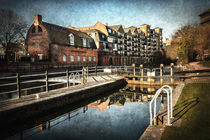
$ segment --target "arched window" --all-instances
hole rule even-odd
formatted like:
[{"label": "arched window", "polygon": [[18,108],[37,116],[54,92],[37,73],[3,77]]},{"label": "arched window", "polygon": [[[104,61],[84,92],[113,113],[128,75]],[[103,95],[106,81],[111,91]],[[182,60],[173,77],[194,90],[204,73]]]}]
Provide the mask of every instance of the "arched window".
[{"label": "arched window", "polygon": [[33,27],[31,33],[35,33],[35,27]]},{"label": "arched window", "polygon": [[67,59],[66,55],[63,55],[63,62],[66,62],[67,60]]},{"label": "arched window", "polygon": [[68,40],[70,45],[74,45],[74,35],[73,34],[69,34],[68,36]]},{"label": "arched window", "polygon": [[39,25],[38,28],[38,32],[42,32],[42,29]]}]

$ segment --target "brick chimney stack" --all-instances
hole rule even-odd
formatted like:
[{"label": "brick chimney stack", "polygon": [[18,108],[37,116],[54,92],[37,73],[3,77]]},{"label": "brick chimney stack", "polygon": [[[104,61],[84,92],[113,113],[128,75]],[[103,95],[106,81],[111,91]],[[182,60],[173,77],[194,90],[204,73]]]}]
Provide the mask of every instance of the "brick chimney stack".
[{"label": "brick chimney stack", "polygon": [[36,13],[35,18],[34,25],[37,26],[42,22],[42,16],[37,14]]}]

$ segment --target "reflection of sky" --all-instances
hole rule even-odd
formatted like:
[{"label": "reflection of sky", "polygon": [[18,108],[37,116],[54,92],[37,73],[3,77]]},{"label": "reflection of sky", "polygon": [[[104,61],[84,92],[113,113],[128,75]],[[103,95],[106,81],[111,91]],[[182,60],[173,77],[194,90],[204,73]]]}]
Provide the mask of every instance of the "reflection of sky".
[{"label": "reflection of sky", "polygon": [[210,8],[210,1],[208,0],[156,0],[91,0],[40,0],[0,0],[0,8],[8,8],[12,9],[25,17],[28,23],[31,24],[34,19],[33,15],[37,13],[43,15],[43,20],[48,22],[65,26],[71,25],[77,27],[94,25],[97,21],[101,21],[103,23],[107,23],[110,25],[121,24],[127,26],[138,26],[145,23],[152,25],[153,28],[157,26],[163,28],[163,33],[164,37],[169,37],[172,32],[182,25],[189,23],[199,23],[199,14]]},{"label": "reflection of sky", "polygon": [[[64,116],[59,118],[54,121],[51,121],[51,126],[54,126],[48,131],[47,129],[40,132],[30,137],[27,137],[27,139],[71,139],[88,139],[92,140],[99,139],[101,140],[106,139],[122,139],[120,140],[127,139],[138,139],[148,125],[149,123],[149,103],[131,102],[125,102],[124,106],[120,106],[112,105],[106,109],[102,113],[96,108],[88,108],[87,112],[83,114],[83,108],[81,108],[75,112],[71,112],[71,116],[75,116],[70,119],[70,122],[67,118],[67,114]],[[62,120],[66,120],[57,125],[53,125]],[[37,127],[37,131],[39,131],[38,129]],[[31,130],[26,130],[29,131]]]}]

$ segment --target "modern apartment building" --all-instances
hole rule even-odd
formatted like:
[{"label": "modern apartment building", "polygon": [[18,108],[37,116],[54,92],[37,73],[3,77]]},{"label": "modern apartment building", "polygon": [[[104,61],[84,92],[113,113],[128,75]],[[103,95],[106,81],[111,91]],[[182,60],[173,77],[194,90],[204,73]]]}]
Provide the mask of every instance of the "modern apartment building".
[{"label": "modern apartment building", "polygon": [[209,9],[198,16],[200,16],[200,25],[209,25],[210,23],[210,9]]}]

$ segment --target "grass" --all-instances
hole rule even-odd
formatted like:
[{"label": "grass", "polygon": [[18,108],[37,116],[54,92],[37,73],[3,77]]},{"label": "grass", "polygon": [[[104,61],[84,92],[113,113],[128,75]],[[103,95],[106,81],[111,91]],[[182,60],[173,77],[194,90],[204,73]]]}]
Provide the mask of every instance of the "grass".
[{"label": "grass", "polygon": [[202,65],[205,67],[210,67],[210,60],[206,61],[202,61],[198,63]]},{"label": "grass", "polygon": [[166,127],[161,139],[164,140],[205,140],[210,139],[210,84],[208,83],[193,83],[191,84],[187,84],[184,88],[180,97],[179,98],[175,108],[174,113],[175,117],[181,118],[181,125],[180,127],[176,127],[170,126],[172,127]]}]

